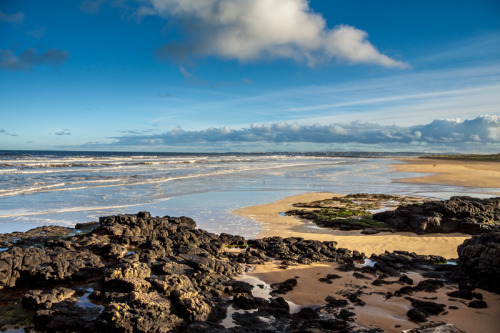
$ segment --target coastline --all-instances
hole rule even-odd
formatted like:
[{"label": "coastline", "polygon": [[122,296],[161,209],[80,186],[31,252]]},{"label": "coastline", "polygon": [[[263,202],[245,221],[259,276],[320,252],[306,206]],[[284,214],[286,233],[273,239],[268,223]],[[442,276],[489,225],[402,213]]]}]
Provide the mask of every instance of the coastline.
[{"label": "coastline", "polygon": [[[428,255],[438,255],[448,258],[457,258],[457,247],[472,236],[464,234],[442,234],[420,235],[409,233],[393,233],[385,232],[373,235],[364,235],[359,231],[343,231],[319,228],[312,222],[283,214],[286,211],[291,210],[294,203],[322,200],[343,195],[327,192],[315,192],[287,197],[272,203],[238,209],[232,213],[252,219],[262,224],[262,230],[257,237],[262,238],[275,236],[286,237],[298,237],[322,241],[336,241],[338,248],[342,247],[363,252],[368,256],[398,250]],[[326,304],[325,296],[339,294],[355,286],[363,288],[362,299],[367,305],[352,308],[357,318],[356,323],[366,328],[381,328],[388,332],[399,332],[419,326],[414,322],[410,321],[406,314],[408,310],[408,300],[400,297],[387,299],[382,295],[395,292],[401,285],[391,285],[375,286],[368,280],[357,278],[350,272],[335,270],[339,265],[335,263],[318,263],[310,265],[300,265],[283,269],[275,262],[256,266],[248,275],[259,279],[268,284],[279,283],[293,277],[297,279],[297,286],[284,295],[285,299],[299,306],[322,306]],[[397,160],[406,163],[391,165],[393,172],[430,173],[424,176],[402,179],[396,182],[424,184],[439,184],[471,187],[500,188],[500,171],[496,162],[461,161],[406,158]],[[429,320],[440,321],[453,324],[460,329],[469,332],[490,332],[500,326],[500,318],[496,315],[500,309],[500,295],[480,290],[488,304],[487,309],[473,309],[463,305],[463,302],[451,299],[447,294],[453,287],[449,286],[433,292],[422,292],[415,296],[421,299],[429,299],[452,306],[445,316],[430,317]],[[318,279],[332,273],[336,273],[341,277],[332,284],[322,282]],[[417,283],[425,279],[421,274],[409,271],[409,277]],[[500,195],[500,192],[490,191],[490,196]]]},{"label": "coastline", "polygon": [[400,179],[396,181],[401,183],[435,184],[454,185],[468,187],[479,187],[497,189],[487,193],[496,196],[500,195],[500,167],[500,163],[492,162],[456,160],[407,158],[398,158],[397,160],[405,163],[391,165],[395,172],[422,173],[430,175]]},{"label": "coastline", "polygon": [[262,224],[263,228],[256,238],[262,238],[275,236],[286,237],[299,237],[322,241],[336,241],[338,246],[362,252],[369,256],[373,253],[378,254],[387,251],[401,250],[429,255],[439,255],[449,259],[457,258],[457,247],[472,236],[463,234],[441,234],[419,235],[412,233],[392,232],[383,232],[373,235],[364,235],[359,231],[343,231],[317,228],[315,224],[309,221],[302,220],[292,216],[285,216],[280,213],[292,209],[291,204],[299,202],[308,202],[330,198],[341,195],[325,192],[317,192],[291,196],[269,204],[248,207],[236,210],[232,213],[234,214],[250,218]]},{"label": "coastline", "polygon": [[[196,222],[188,217],[153,217],[146,211],[135,214],[100,217],[99,223],[93,222],[78,226],[78,230],[88,228],[90,233],[66,230],[67,237],[54,227],[47,227],[51,234],[44,230],[33,230],[34,236],[19,237],[7,234],[4,247],[0,249],[0,259],[12,265],[11,273],[4,276],[5,295],[19,282],[20,286],[28,285],[45,290],[23,290],[23,307],[18,306],[19,311],[43,309],[32,314],[35,325],[49,325],[44,315],[52,306],[53,316],[72,319],[60,323],[61,327],[72,327],[75,312],[82,318],[91,314],[84,324],[96,327],[104,317],[109,327],[127,327],[135,325],[152,313],[156,316],[175,306],[176,312],[146,323],[152,328],[169,325],[185,328],[216,328],[252,325],[259,327],[325,327],[332,325],[362,329],[381,328],[390,333],[417,327],[421,322],[438,321],[451,323],[466,331],[490,332],[500,325],[500,296],[477,288],[484,287],[497,293],[492,280],[474,282],[460,275],[465,269],[445,259],[457,258],[456,246],[471,236],[460,234],[442,234],[420,235],[409,233],[382,233],[364,236],[358,231],[340,231],[318,228],[313,223],[280,214],[291,208],[292,203],[318,200],[342,195],[328,192],[315,192],[285,198],[270,204],[244,208],[234,212],[261,222],[264,227],[259,236],[301,237],[309,240],[271,238],[255,240],[223,233],[219,235],[196,228]],[[228,306],[228,295],[232,296],[226,319],[217,327],[208,320],[213,304]],[[472,246],[488,244],[487,254],[500,242],[499,236],[494,243],[487,239],[474,239],[467,252],[476,253]],[[61,284],[73,279],[77,283],[69,288],[58,289],[42,283],[51,279]],[[273,289],[269,299],[260,299],[259,288]],[[18,256],[29,258],[20,268],[12,264]],[[18,321],[17,317],[8,320],[5,324],[32,325]],[[244,277],[258,280],[256,284],[241,284]],[[91,306],[86,310],[74,311],[86,302]],[[290,280],[295,280],[291,290],[285,284]],[[8,311],[13,304],[7,304],[0,311]],[[461,266],[467,257],[461,250]],[[465,285],[470,296],[460,293]],[[322,243],[323,240],[333,240],[338,243]],[[255,269],[244,274],[251,264]],[[352,253],[344,248],[366,253]],[[367,261],[362,258],[377,253]],[[430,306],[433,312],[426,312],[426,306]],[[51,302],[44,302],[45,297],[51,297]],[[438,255],[443,257],[425,256],[421,254]],[[57,267],[68,267],[63,272]],[[484,267],[493,267],[487,261]],[[393,250],[409,251],[399,253]]]},{"label": "coastline", "polygon": [[[267,204],[240,208],[231,213],[255,220],[263,226],[256,238],[272,237],[278,235],[282,237],[298,237],[323,241],[338,241],[338,246],[365,253],[368,256],[373,253],[377,254],[386,251],[402,250],[424,254],[434,254],[449,258],[457,258],[456,248],[471,236],[457,233],[451,234],[439,234],[421,235],[399,232],[395,233],[385,232],[374,235],[364,235],[359,231],[343,231],[319,228],[312,222],[281,214],[288,210],[291,210],[294,203],[321,200],[343,195],[328,192],[312,192],[308,193],[292,196]],[[403,164],[392,164],[393,172],[420,173],[427,173],[431,175],[400,179],[395,182],[425,184],[438,184],[471,187],[479,187],[500,189],[500,165],[495,162],[488,162],[430,159],[405,158],[397,158]],[[488,191],[488,195],[499,196],[500,192],[494,191]]]}]

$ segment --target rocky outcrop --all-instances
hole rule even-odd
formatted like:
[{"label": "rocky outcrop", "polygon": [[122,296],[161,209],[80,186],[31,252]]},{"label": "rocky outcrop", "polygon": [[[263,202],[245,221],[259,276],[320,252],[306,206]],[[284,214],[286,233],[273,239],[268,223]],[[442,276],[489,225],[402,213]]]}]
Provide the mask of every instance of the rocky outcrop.
[{"label": "rocky outcrop", "polygon": [[[362,287],[326,297],[326,306],[315,308],[305,308],[294,314],[290,313],[290,306],[281,295],[287,293],[300,283],[300,279],[292,278],[271,286],[273,290],[269,299],[255,297],[252,285],[234,279],[243,272],[245,264],[260,264],[276,259],[283,268],[322,261],[339,262],[338,269],[364,281],[372,281],[372,285],[401,284],[401,288],[393,294],[387,293],[386,298],[434,291],[443,287],[450,276],[457,276],[458,266],[443,264],[445,258],[398,251],[371,256],[373,266],[362,266],[365,254],[338,247],[335,241],[317,241],[294,237],[287,238],[273,237],[248,241],[241,237],[226,234],[216,235],[196,228],[196,223],[188,217],[152,217],[147,211],[134,215],[121,215],[102,217],[99,222],[79,226],[81,233],[74,229],[43,229],[46,233],[40,236],[40,229],[29,233],[33,238],[19,234],[2,235],[5,248],[0,254],[0,295],[20,295],[12,304],[20,304],[24,321],[39,331],[54,332],[261,332],[277,331],[296,332],[356,331],[354,306],[364,306]],[[480,283],[490,283],[492,276],[488,270],[498,262],[498,234],[486,234],[464,243],[460,260],[460,269],[470,275],[475,271],[483,272],[473,278]],[[428,316],[442,313],[441,305],[408,298],[413,307],[407,315],[414,321],[426,321]],[[488,306],[467,282],[462,283],[469,292],[451,291],[450,296],[466,299],[470,307],[480,308]],[[221,325],[230,308],[250,311],[246,313],[236,311],[231,317],[237,326],[228,329]],[[427,279],[415,284],[405,273],[410,271],[422,274]],[[332,283],[341,276],[332,273],[320,278],[324,283]],[[14,327],[20,322],[6,320]]]},{"label": "rocky outcrop", "polygon": [[500,232],[492,232],[473,237],[467,240],[461,245],[458,248],[459,259],[458,264],[461,271],[473,279],[477,286],[498,293],[500,293],[500,264]]},{"label": "rocky outcrop", "polygon": [[[225,310],[231,303],[236,308],[254,308],[268,316],[289,322],[291,317],[288,304],[279,296],[266,301],[255,296],[241,284],[234,283],[234,278],[243,272],[243,264],[260,264],[273,259],[281,259],[283,267],[320,261],[352,261],[350,251],[336,248],[336,243],[305,240],[301,238],[284,238],[277,237],[248,241],[241,237],[226,234],[216,235],[196,228],[196,223],[188,217],[152,217],[147,211],[134,215],[121,215],[102,217],[98,223],[79,224],[77,229],[54,227],[38,228],[26,233],[7,234],[0,236],[4,247],[0,254],[0,288],[8,293],[25,291],[21,301],[27,315],[32,316],[33,327],[42,331],[149,332],[186,331],[195,323],[205,322],[213,330],[225,316]],[[284,293],[294,286],[291,280],[276,286],[276,293]],[[236,320],[245,321],[251,318],[236,314]],[[242,249],[236,252],[227,250],[231,248]]]},{"label": "rocky outcrop", "polygon": [[395,210],[378,213],[373,215],[373,219],[385,223],[395,230],[419,233],[450,233],[457,232],[469,234],[479,234],[481,233],[500,230],[500,198],[483,199],[467,197],[453,197],[448,200],[440,201],[431,201],[420,204],[413,204],[399,207]]},{"label": "rocky outcrop", "polygon": [[[38,330],[101,331],[130,331],[139,332],[166,331],[188,326],[192,322],[208,320],[217,304],[227,302],[222,296],[234,277],[242,272],[242,266],[224,249],[234,242],[241,242],[241,238],[226,235],[222,237],[195,228],[196,224],[191,218],[152,217],[146,211],[135,215],[121,215],[104,217],[97,223],[80,225],[78,230],[58,227],[38,228],[27,233],[4,234],[0,237],[5,247],[0,253],[0,288],[21,290],[25,287],[29,289],[22,298],[22,303],[27,311],[33,311],[33,323]],[[88,286],[93,291],[85,294],[89,307],[81,308],[80,294],[75,291],[82,285]]]},{"label": "rocky outcrop", "polygon": [[[495,230],[500,231],[500,198],[483,199],[468,197],[453,197],[448,200],[441,201],[415,197],[391,196],[376,194],[352,194],[350,195],[309,203],[302,203],[293,205],[301,209],[288,210],[285,214],[313,221],[319,227],[340,230],[363,230],[362,234],[374,234],[384,231],[399,231],[420,233],[450,233],[457,232],[469,234],[478,234]],[[385,209],[386,210],[372,215],[371,211]]]}]

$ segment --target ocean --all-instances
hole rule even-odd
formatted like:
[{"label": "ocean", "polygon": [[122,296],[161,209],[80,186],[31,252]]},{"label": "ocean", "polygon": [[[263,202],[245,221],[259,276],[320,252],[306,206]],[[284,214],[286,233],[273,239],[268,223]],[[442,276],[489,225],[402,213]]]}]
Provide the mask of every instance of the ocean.
[{"label": "ocean", "polygon": [[325,191],[344,194],[355,193],[378,193],[416,195],[445,199],[455,195],[468,195],[481,197],[488,189],[439,185],[400,183],[398,179],[420,175],[391,172],[391,164],[400,163],[389,154],[363,153],[285,153],[263,154],[230,153],[224,154],[155,153],[90,152],[0,151],[0,233],[26,230],[43,225],[55,225],[72,226],[77,223],[95,221],[101,216],[149,211],[155,216],[188,216],[195,219],[199,227],[211,232],[238,234],[248,238],[254,238],[260,230],[260,225],[252,220],[231,214],[235,209],[272,202],[287,196],[311,192]]}]

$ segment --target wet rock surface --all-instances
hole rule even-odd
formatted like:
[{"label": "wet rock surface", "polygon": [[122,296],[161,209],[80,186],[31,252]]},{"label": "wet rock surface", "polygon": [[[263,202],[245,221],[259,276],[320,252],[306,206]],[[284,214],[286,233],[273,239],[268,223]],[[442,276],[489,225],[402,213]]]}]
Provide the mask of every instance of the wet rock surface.
[{"label": "wet rock surface", "polygon": [[452,197],[448,200],[430,200],[425,198],[388,195],[382,194],[352,194],[309,203],[299,203],[294,205],[295,209],[285,212],[285,214],[313,221],[319,227],[341,230],[361,230],[364,235],[376,234],[382,231],[391,231],[412,232],[420,234],[439,233],[452,233],[456,232],[474,235],[492,231],[500,231],[500,198],[481,199],[463,196]]},{"label": "wet rock surface", "polygon": [[373,219],[385,223],[396,231],[405,231],[419,233],[448,233],[459,232],[473,235],[492,231],[500,231],[500,197],[486,199],[482,199],[462,196],[457,196],[449,199],[450,200],[424,202],[420,204],[412,204],[403,206],[399,206],[396,210],[392,211],[381,212],[373,215]]},{"label": "wet rock surface", "polygon": [[300,208],[288,211],[284,214],[295,216],[313,221],[317,225],[324,228],[328,228],[340,230],[363,230],[362,234],[376,234],[382,231],[390,231],[392,230],[388,224],[376,220],[372,218],[372,212],[382,209],[383,210],[417,202],[421,203],[429,200],[420,197],[379,194],[373,194],[359,193],[342,196],[336,196],[328,199],[306,203],[297,203],[292,206]]},{"label": "wet rock surface", "polygon": [[[352,306],[364,306],[363,296],[366,292],[360,287],[338,295],[329,295],[323,307],[305,308],[291,314],[290,306],[282,296],[297,286],[297,278],[291,278],[273,286],[272,297],[268,299],[255,296],[254,286],[234,279],[244,271],[245,264],[261,264],[272,260],[279,262],[282,268],[318,262],[336,262],[340,264],[339,271],[348,272],[358,279],[381,284],[401,284],[399,292],[385,297],[407,297],[412,307],[407,316],[416,322],[424,322],[428,316],[442,313],[442,305],[409,297],[421,291],[433,292],[451,281],[460,283],[461,288],[449,295],[467,300],[469,307],[483,308],[487,305],[474,290],[476,281],[482,281],[483,275],[469,277],[466,258],[497,249],[498,239],[493,235],[489,243],[483,239],[464,243],[464,253],[460,259],[460,265],[443,264],[445,259],[438,256],[419,255],[403,251],[388,252],[371,257],[375,265],[360,267],[364,254],[337,247],[336,242],[274,237],[248,241],[241,237],[226,234],[216,235],[196,228],[196,223],[188,217],[152,217],[146,211],[134,215],[122,215],[102,217],[99,222],[79,226],[86,232],[77,232],[73,229],[39,229],[23,234],[6,234],[1,236],[5,249],[0,252],[0,301],[10,295],[10,302],[0,302],[0,315],[17,311],[17,316],[0,321],[4,328],[20,326],[42,332],[272,332],[362,332],[356,321]],[[429,276],[416,285],[405,273],[412,271]],[[224,327],[221,323],[227,315],[229,307],[240,310],[229,315],[235,325]],[[332,283],[341,277],[333,272],[321,278]],[[469,246],[476,246],[488,244],[485,249],[465,250]]]},{"label": "wet rock surface", "polygon": [[500,232],[492,232],[473,237],[467,240],[461,245],[458,248],[459,259],[458,263],[460,270],[472,279],[475,285],[479,285],[483,288],[500,294],[500,284],[497,282],[500,281]]},{"label": "wet rock surface", "polygon": [[[256,309],[269,319],[254,327],[258,329],[279,321],[292,322],[288,303],[278,296],[269,300],[253,297],[251,287],[233,280],[243,272],[244,264],[260,264],[273,259],[281,259],[285,265],[307,264],[319,261],[335,261],[350,260],[350,251],[336,248],[336,242],[322,242],[293,238],[276,237],[248,242],[241,237],[226,234],[216,235],[196,228],[196,223],[188,217],[152,217],[146,211],[134,215],[122,215],[103,217],[98,222],[79,225],[77,229],[54,227],[42,227],[23,233],[3,234],[0,238],[4,247],[0,254],[0,288],[3,295],[19,293],[19,308],[29,319],[22,322],[15,320],[3,322],[5,327],[19,325],[31,327],[39,331],[158,332],[196,330],[217,331],[229,305],[242,309]],[[293,288],[292,280],[277,286],[276,293],[284,293]],[[235,322],[252,321],[255,316],[239,315]],[[229,251],[230,248],[242,249],[237,252]]]}]

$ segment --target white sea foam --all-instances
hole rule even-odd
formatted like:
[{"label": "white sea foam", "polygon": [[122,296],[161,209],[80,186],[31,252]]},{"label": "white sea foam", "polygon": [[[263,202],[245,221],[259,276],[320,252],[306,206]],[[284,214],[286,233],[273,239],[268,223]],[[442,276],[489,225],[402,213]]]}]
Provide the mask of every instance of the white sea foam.
[{"label": "white sea foam", "polygon": [[406,194],[429,193],[443,198],[453,193],[473,192],[473,189],[432,185],[392,183],[398,177],[388,171],[387,165],[395,161],[386,159],[347,158],[324,155],[313,156],[276,154],[270,155],[252,155],[238,154],[216,155],[183,154],[177,155],[117,154],[91,153],[74,154],[33,152],[30,156],[26,154],[19,156],[0,155],[0,230],[11,230],[21,225],[21,229],[46,221],[70,221],[85,222],[103,215],[142,210],[149,210],[165,215],[185,215],[195,218],[203,227],[212,232],[223,232],[255,235],[258,229],[254,221],[232,217],[229,212],[239,207],[273,201],[285,196],[313,191],[329,191],[337,193],[353,193],[360,192]]},{"label": "white sea foam", "polygon": [[[312,163],[305,163],[285,163],[263,166],[249,166],[245,164],[238,168],[223,168],[220,170],[204,173],[195,173],[186,175],[152,178],[135,179],[127,178],[103,179],[97,180],[86,180],[67,182],[62,183],[48,184],[41,186],[34,186],[30,187],[0,190],[0,197],[5,196],[25,195],[26,194],[40,192],[69,191],[110,187],[127,186],[153,184],[162,183],[179,180],[194,178],[209,177],[225,175],[242,172],[258,171],[287,168],[292,168],[304,166],[312,166]],[[318,162],[314,163],[316,166],[336,164],[338,161],[324,163]],[[109,168],[101,168],[99,172],[108,172]],[[44,173],[39,171],[33,172],[25,171],[20,173]],[[140,168],[134,168],[136,173],[144,170]],[[86,184],[86,186],[68,186],[66,185]],[[90,170],[83,169],[82,172]],[[100,185],[90,185],[100,183]]]},{"label": "white sea foam", "polygon": [[[37,216],[50,214],[54,214],[75,212],[92,211],[109,210],[113,210],[132,207],[137,206],[146,205],[145,201],[140,203],[120,205],[98,206],[90,206],[72,207],[56,209],[51,210],[31,211],[23,211],[13,212],[9,214],[2,214],[0,210],[0,218],[24,217],[27,216]],[[148,202],[148,204],[155,203],[163,202],[172,199],[170,198],[162,198],[156,200],[152,202]]]}]

